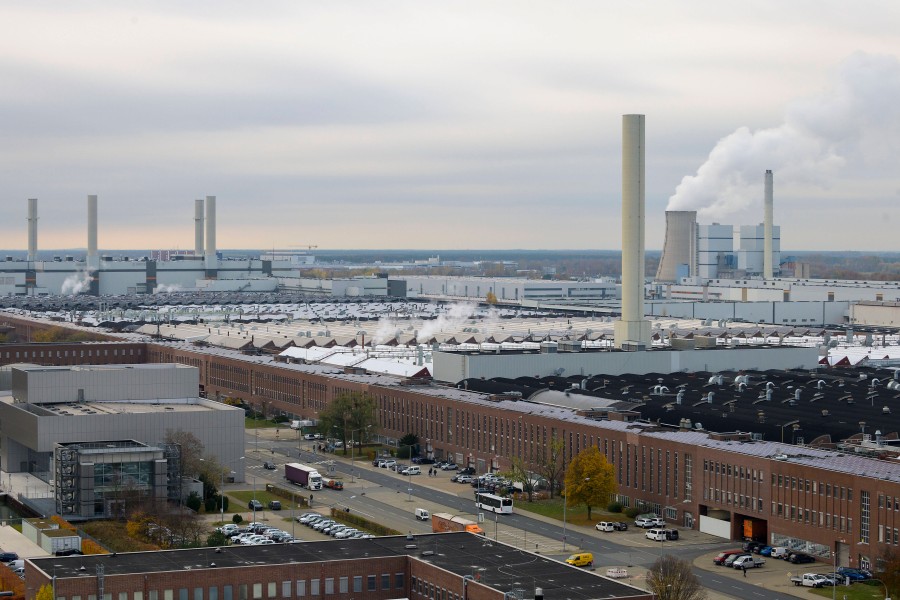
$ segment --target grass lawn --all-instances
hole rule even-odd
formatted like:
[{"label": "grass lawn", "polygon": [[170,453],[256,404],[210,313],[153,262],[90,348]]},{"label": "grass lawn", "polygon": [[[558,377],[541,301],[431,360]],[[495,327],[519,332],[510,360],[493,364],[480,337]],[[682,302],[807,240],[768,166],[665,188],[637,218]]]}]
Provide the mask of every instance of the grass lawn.
[{"label": "grass lawn", "polygon": [[[617,521],[630,521],[623,513],[611,513],[597,507],[592,507],[591,518],[588,520],[587,509],[584,505],[569,505],[566,510],[566,522],[574,525],[593,526],[600,520]],[[526,500],[516,501],[515,509],[531,512],[562,521],[563,517],[563,498],[555,497],[551,500],[534,501],[530,503]]]},{"label": "grass lawn", "polygon": [[830,587],[809,589],[810,594],[829,599],[832,598],[834,593],[836,598],[841,599],[845,598],[848,600],[884,600],[884,588],[882,584],[877,582],[857,582],[848,587],[839,585],[835,591]]}]

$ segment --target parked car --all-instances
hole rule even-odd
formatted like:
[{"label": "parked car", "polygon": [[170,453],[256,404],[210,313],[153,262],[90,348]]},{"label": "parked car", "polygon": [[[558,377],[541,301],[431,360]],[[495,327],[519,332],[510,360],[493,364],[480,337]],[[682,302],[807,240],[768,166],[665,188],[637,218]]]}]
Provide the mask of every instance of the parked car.
[{"label": "parked car", "polygon": [[830,584],[828,579],[822,575],[817,573],[807,573],[800,575],[791,577],[790,580],[796,586],[802,586],[819,588]]},{"label": "parked car", "polygon": [[461,469],[459,469],[459,474],[466,475],[474,476],[475,472],[475,471],[474,467],[465,467]]},{"label": "parked car", "polygon": [[789,562],[796,564],[812,563],[815,562],[815,558],[807,554],[801,553],[794,553],[788,558]]},{"label": "parked car", "polygon": [[771,551],[772,553],[773,547],[771,546],[763,546],[763,547],[759,549],[759,554],[762,556],[771,556]]},{"label": "parked car", "polygon": [[862,581],[871,578],[871,574],[867,571],[848,567],[838,567],[837,572],[840,575],[844,577],[849,577],[851,581]]},{"label": "parked car", "polygon": [[744,542],[742,547],[746,552],[757,553],[759,549],[763,547],[765,544],[753,540]]},{"label": "parked car", "polygon": [[755,557],[751,555],[744,555],[739,557],[732,563],[732,567],[736,569],[755,568],[762,567],[765,563],[765,559],[761,557]]},{"label": "parked car", "polygon": [[451,462],[452,463],[446,463],[440,467],[441,470],[446,471],[455,470],[459,467],[456,464]]},{"label": "parked car", "polygon": [[639,517],[635,519],[634,526],[647,529],[657,527],[665,527],[665,521],[658,517]]},{"label": "parked car", "polygon": [[416,475],[421,475],[421,470],[419,466],[414,465],[404,468],[400,473],[407,476]]},{"label": "parked car", "polygon": [[274,463],[266,461],[263,465],[265,470],[274,470],[276,469],[276,465]]},{"label": "parked car", "polygon": [[281,510],[282,508],[281,502],[277,500],[272,500],[268,502],[268,508],[271,510]]},{"label": "parked car", "polygon": [[612,522],[600,521],[595,526],[595,530],[603,532],[611,532],[615,531],[615,529]]},{"label": "parked car", "polygon": [[263,506],[261,502],[257,500],[254,499],[249,501],[248,506],[249,510],[262,510]]},{"label": "parked car", "polygon": [[679,531],[676,529],[662,529],[665,535],[667,540],[673,541],[679,539]]},{"label": "parked car", "polygon": [[628,529],[628,525],[626,522],[620,521],[613,521],[612,523],[614,528],[618,531],[625,531]]},{"label": "parked car", "polygon": [[593,565],[593,553],[577,553],[568,557],[565,561],[567,564],[578,567],[589,567]]},{"label": "parked car", "polygon": [[4,563],[8,563],[14,561],[19,560],[18,554],[14,552],[2,552],[0,555],[0,562]]},{"label": "parked car", "polygon": [[386,460],[382,460],[378,466],[382,468],[390,468],[395,465],[396,465],[396,461],[392,459],[388,459]]},{"label": "parked car", "polygon": [[733,554],[727,557],[722,564],[727,567],[731,567],[736,560],[744,556],[752,556],[742,551],[741,553]]},{"label": "parked car", "polygon": [[774,558],[780,558],[784,559],[788,554],[788,548],[781,546],[773,546],[770,552],[770,556]]}]

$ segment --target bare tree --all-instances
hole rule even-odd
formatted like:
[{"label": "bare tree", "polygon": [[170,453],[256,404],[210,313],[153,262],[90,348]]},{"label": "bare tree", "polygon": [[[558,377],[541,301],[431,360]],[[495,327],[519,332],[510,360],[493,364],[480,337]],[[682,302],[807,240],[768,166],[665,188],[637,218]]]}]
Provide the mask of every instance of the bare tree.
[{"label": "bare tree", "polygon": [[550,497],[552,498],[555,490],[558,488],[565,470],[565,465],[563,464],[564,440],[558,437],[554,433],[544,449],[543,455],[538,456],[537,463],[538,472],[547,480],[550,490]]},{"label": "bare tree", "polygon": [[534,484],[534,476],[527,469],[525,463],[521,458],[513,457],[511,460],[510,470],[504,473],[507,478],[516,483],[521,483],[523,492],[527,493],[528,502],[533,502]]},{"label": "bare tree", "polygon": [[666,555],[657,560],[649,569],[646,578],[647,584],[658,600],[705,600],[707,596],[706,590],[702,587],[698,579],[692,571],[690,563],[671,555]]}]

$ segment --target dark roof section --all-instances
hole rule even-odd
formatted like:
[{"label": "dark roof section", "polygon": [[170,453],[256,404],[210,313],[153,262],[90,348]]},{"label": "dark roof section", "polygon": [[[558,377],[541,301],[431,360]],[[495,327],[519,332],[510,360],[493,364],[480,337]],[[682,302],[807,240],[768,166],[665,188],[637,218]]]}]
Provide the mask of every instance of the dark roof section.
[{"label": "dark roof section", "polygon": [[[900,431],[900,387],[887,385],[895,375],[892,369],[857,368],[851,371],[836,369],[768,371],[729,371],[718,373],[703,372],[662,374],[577,376],[481,380],[472,378],[460,383],[470,391],[498,394],[517,392],[526,400],[533,397],[540,400],[542,390],[569,391],[572,406],[600,405],[592,397],[621,402],[620,409],[638,411],[642,419],[678,427],[687,418],[695,428],[699,422],[705,431],[761,433],[764,440],[779,441],[794,443],[811,443],[822,436],[828,436],[833,443],[861,433],[873,434],[879,429],[886,438]],[[745,386],[736,381],[739,376],[747,377]],[[580,394],[586,395],[579,403],[575,401]],[[680,389],[684,392],[679,403],[678,396]]]},{"label": "dark roof section", "polygon": [[265,565],[270,564],[302,563],[406,555],[464,577],[477,572],[482,583],[503,592],[518,588],[530,590],[535,586],[541,587],[547,600],[586,600],[598,598],[627,598],[647,595],[644,591],[581,569],[472,534],[462,532],[419,535],[412,541],[403,536],[382,537],[363,540],[336,540],[262,546],[230,546],[219,549],[211,548],[61,557],[33,558],[31,562],[49,576],[55,571],[57,579],[77,577],[96,577],[96,566],[102,563],[106,576]]}]

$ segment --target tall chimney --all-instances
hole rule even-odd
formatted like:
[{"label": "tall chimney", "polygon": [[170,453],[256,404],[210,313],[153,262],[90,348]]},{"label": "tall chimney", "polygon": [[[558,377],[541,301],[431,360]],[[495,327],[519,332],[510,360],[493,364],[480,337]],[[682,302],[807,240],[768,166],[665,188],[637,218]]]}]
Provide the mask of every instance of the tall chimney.
[{"label": "tall chimney", "polygon": [[644,246],[645,216],[645,115],[623,115],[622,160],[622,288],[621,319],[614,323],[616,348],[641,349],[650,346],[650,323],[644,319],[644,271],[645,251]]},{"label": "tall chimney", "polygon": [[217,267],[216,252],[216,217],[215,208],[216,200],[215,196],[206,196],[206,241],[205,264],[208,275],[213,275]]},{"label": "tall chimney", "polygon": [[27,261],[32,262],[37,260],[37,239],[38,233],[37,222],[38,220],[37,199],[33,198],[28,199],[28,248]]},{"label": "tall chimney", "polygon": [[688,275],[693,276],[697,274],[697,236],[696,211],[666,211],[666,227],[664,245],[656,277],[656,281],[667,282],[677,282],[679,266],[688,265]]},{"label": "tall chimney", "polygon": [[99,262],[97,236],[97,195],[88,195],[87,201],[88,215],[88,225],[87,254],[86,261],[88,269],[99,269]]},{"label": "tall chimney", "polygon": [[765,175],[764,221],[764,246],[763,269],[763,276],[765,280],[771,280],[773,277],[773,174],[771,170],[766,170]]},{"label": "tall chimney", "polygon": [[195,200],[195,245],[195,255],[199,257],[204,256],[205,251],[204,246],[204,200],[201,198]]}]

